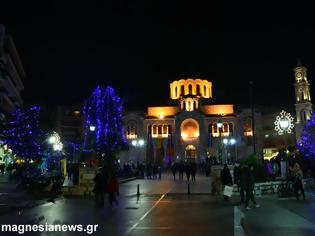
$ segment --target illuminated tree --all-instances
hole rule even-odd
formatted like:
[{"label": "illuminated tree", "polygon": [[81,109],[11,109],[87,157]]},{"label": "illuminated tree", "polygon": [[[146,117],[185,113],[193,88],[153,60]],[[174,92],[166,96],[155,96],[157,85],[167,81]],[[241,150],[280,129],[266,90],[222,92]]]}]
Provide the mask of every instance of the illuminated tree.
[{"label": "illuminated tree", "polygon": [[4,131],[3,131],[5,143],[10,147],[17,156],[25,158],[25,159],[30,158],[35,159],[40,157],[42,153],[41,148],[41,133],[39,123],[40,107],[33,106],[26,110],[17,109],[11,116],[8,123],[7,123]]},{"label": "illuminated tree", "polygon": [[315,113],[313,113],[310,120],[308,120],[301,135],[300,139],[298,143],[298,148],[301,153],[306,157],[315,157]]},{"label": "illuminated tree", "polygon": [[123,128],[122,117],[122,102],[119,96],[117,96],[113,88],[109,86],[104,89],[103,90],[99,85],[93,92],[90,97],[86,100],[83,109],[84,114],[85,118],[85,123],[84,142],[83,146],[85,149],[85,151],[94,150],[99,153],[111,158],[115,155],[115,153],[123,148],[127,144]]}]

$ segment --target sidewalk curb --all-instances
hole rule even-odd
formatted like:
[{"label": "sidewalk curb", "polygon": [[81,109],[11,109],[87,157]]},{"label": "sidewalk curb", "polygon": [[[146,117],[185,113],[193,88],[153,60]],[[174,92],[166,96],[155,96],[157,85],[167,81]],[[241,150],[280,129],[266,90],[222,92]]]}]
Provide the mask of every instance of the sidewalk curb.
[{"label": "sidewalk curb", "polygon": [[137,179],[137,177],[132,177],[130,178],[119,180],[119,184],[121,184],[132,181]]}]

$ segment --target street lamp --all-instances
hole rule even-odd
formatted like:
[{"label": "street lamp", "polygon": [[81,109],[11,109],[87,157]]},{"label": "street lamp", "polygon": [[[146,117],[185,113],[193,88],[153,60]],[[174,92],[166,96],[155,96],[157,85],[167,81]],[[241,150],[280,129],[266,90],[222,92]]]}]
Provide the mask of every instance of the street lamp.
[{"label": "street lamp", "polygon": [[[294,121],[293,123],[294,118],[292,117],[290,113],[288,113],[283,110],[282,110],[278,116],[276,118],[275,123],[274,121],[275,127],[275,131],[277,131],[279,135],[291,134],[289,133],[291,133],[294,126]],[[287,177],[288,160],[287,155],[288,153],[286,139],[284,135],[285,151],[286,155],[286,159],[285,161],[281,161],[281,176],[283,177]]]},{"label": "street lamp", "polygon": [[[58,133],[54,132],[52,132],[52,134],[47,138],[47,142],[51,145],[53,152],[57,152],[58,155],[60,155],[63,148],[63,145],[61,141],[60,142],[60,137]],[[59,160],[57,161],[59,162]],[[59,167],[59,163],[58,164]]]},{"label": "street lamp", "polygon": [[139,146],[142,147],[144,144],[144,140],[142,139],[138,139],[140,140],[134,140],[130,143],[134,146],[137,147]]},{"label": "street lamp", "polygon": [[[231,139],[225,138],[224,137],[223,142],[225,149],[225,153],[226,151],[225,155],[226,157],[228,156],[227,153],[227,146],[234,146],[235,148],[235,158],[237,161],[237,156],[236,143],[236,139],[234,138],[229,138]],[[226,160],[225,161],[226,163]]]},{"label": "street lamp", "polygon": [[[131,142],[132,146],[133,146],[137,149],[139,150],[136,151],[137,155],[137,163],[139,163],[139,153],[138,153],[140,150],[140,154],[143,155],[143,150],[142,146],[143,147],[145,143],[143,139],[138,139],[140,140],[134,140]],[[141,149],[138,149],[139,148]]]},{"label": "street lamp", "polygon": [[90,131],[93,131],[91,132],[95,131],[96,127],[92,125],[89,127]]},{"label": "street lamp", "polygon": [[219,149],[221,156],[220,155],[220,160],[221,164],[223,162],[223,158],[222,147],[221,134],[223,123],[219,120],[218,119],[217,123],[219,138],[220,143],[219,144]]}]

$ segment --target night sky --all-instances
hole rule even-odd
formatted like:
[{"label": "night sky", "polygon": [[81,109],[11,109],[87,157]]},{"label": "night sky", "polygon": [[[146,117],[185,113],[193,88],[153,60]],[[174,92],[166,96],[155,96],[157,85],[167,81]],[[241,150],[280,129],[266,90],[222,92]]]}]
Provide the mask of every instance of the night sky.
[{"label": "night sky", "polygon": [[8,34],[12,34],[27,75],[24,80],[25,90],[22,95],[27,104],[40,103],[52,108],[62,104],[74,104],[82,102],[98,84],[114,86],[124,101],[127,109],[144,109],[150,105],[166,105],[169,97],[169,83],[180,78],[198,77],[212,81],[213,86],[214,103],[233,103],[238,107],[249,105],[249,81],[254,81],[255,103],[259,105],[294,109],[293,69],[299,57],[308,69],[312,97],[315,98],[315,25],[311,15],[306,13],[306,6],[301,10],[295,5],[290,9],[272,7],[254,6],[245,9],[241,6],[218,6],[192,3],[188,4],[181,1],[126,1],[117,0],[96,2],[88,1],[66,5],[57,1],[42,1],[31,6],[25,1],[12,1],[0,7],[0,22],[6,25]]}]

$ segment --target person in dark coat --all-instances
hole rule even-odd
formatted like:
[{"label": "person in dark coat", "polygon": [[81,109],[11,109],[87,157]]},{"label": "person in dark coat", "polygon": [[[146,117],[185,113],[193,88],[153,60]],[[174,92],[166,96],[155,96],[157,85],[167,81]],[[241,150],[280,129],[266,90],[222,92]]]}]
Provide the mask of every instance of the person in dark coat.
[{"label": "person in dark coat", "polygon": [[193,162],[191,164],[191,171],[192,181],[195,182],[195,177],[197,166],[196,168],[196,164],[197,163]]},{"label": "person in dark coat", "polygon": [[176,168],[177,170],[176,164],[174,161],[171,166],[173,177],[175,182],[176,178]]},{"label": "person in dark coat", "polygon": [[[231,186],[233,185],[232,176],[230,172],[230,170],[227,165],[228,164],[224,164],[224,167],[222,171],[221,172],[221,181],[223,186]],[[225,195],[223,195],[224,199],[224,201],[228,201],[229,199],[229,197]]]},{"label": "person in dark coat", "polygon": [[118,203],[117,197],[119,194],[119,185],[117,175],[115,171],[112,171],[109,175],[108,181],[108,185],[109,201],[111,208],[114,202],[115,203],[117,207]]},{"label": "person in dark coat", "polygon": [[254,170],[253,166],[251,166],[245,168],[245,187],[246,195],[245,206],[247,210],[250,210],[252,208],[247,204],[249,204],[249,200],[251,200],[255,207],[260,207],[260,205],[256,203],[253,191],[254,191],[255,181]]},{"label": "person in dark coat", "polygon": [[94,188],[93,190],[95,197],[96,206],[99,207],[103,207],[104,205],[104,193],[106,192],[107,182],[105,174],[103,168],[100,168],[93,180],[94,182]]},{"label": "person in dark coat", "polygon": [[179,180],[183,180],[184,166],[183,162],[179,163],[178,168],[179,166]]},{"label": "person in dark coat", "polygon": [[304,201],[305,199],[305,194],[302,182],[303,177],[303,173],[301,169],[299,164],[297,163],[295,163],[293,168],[290,168],[291,171],[293,176],[294,182],[294,190],[296,195],[296,199],[299,200],[299,191],[301,191]]},{"label": "person in dark coat", "polygon": [[238,169],[239,175],[238,173],[239,177],[238,184],[240,195],[241,201],[240,199],[240,204],[245,204],[245,193],[244,195],[245,191],[246,187],[245,188],[246,183],[247,167],[248,169],[247,165],[243,164],[242,163],[239,167],[239,171]]},{"label": "person in dark coat", "polygon": [[189,182],[191,173],[191,165],[188,163],[186,163],[185,168],[186,177],[188,182]]}]

